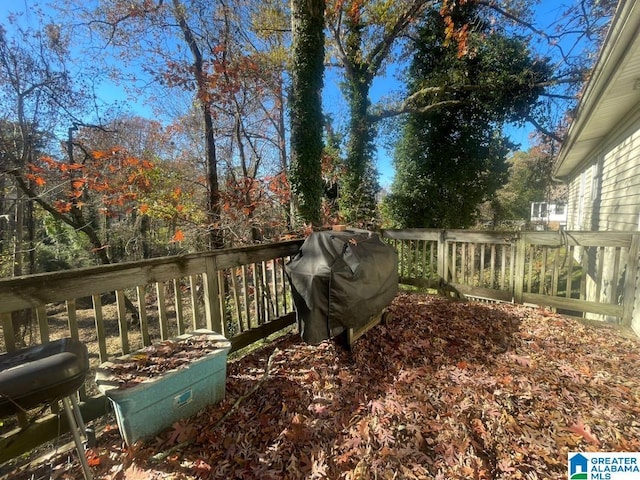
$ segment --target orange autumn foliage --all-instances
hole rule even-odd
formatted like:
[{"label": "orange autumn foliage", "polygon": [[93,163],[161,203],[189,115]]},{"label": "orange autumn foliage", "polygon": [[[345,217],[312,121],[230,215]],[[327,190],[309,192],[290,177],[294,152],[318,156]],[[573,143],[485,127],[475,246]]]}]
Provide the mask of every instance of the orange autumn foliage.
[{"label": "orange autumn foliage", "polygon": [[181,230],[176,230],[176,231],[172,238],[171,237],[171,242],[178,242],[183,241],[185,237],[183,231]]},{"label": "orange autumn foliage", "polygon": [[38,187],[57,182],[65,188],[58,188],[59,198],[53,199],[53,206],[60,213],[69,213],[74,207],[79,208],[84,204],[80,200],[85,198],[85,203],[90,199],[101,204],[96,208],[108,217],[132,211],[140,193],[150,190],[151,186],[147,173],[155,166],[152,162],[131,156],[124,148],[116,146],[108,150],[96,150],[87,155],[81,163],[67,163],[56,160],[49,156],[40,157],[37,163],[32,163],[27,166],[29,172],[24,176]]}]

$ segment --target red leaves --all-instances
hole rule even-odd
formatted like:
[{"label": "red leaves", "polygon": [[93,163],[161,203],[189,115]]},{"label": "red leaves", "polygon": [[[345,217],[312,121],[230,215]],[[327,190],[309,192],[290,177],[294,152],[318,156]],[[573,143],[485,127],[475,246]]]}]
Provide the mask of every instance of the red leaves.
[{"label": "red leaves", "polygon": [[58,200],[54,200],[53,204],[55,209],[59,212],[62,213],[67,213],[71,211],[73,206],[72,203],[65,201]]},{"label": "red leaves", "polygon": [[289,202],[291,197],[290,185],[287,177],[285,173],[280,173],[280,174],[273,176],[266,177],[265,180],[267,185],[267,189],[276,196],[280,204],[285,204]]},{"label": "red leaves", "polygon": [[90,467],[95,467],[99,465],[100,465],[101,460],[99,454],[96,450],[97,449],[90,449],[85,452],[86,459],[87,457],[87,462]]},{"label": "red leaves", "polygon": [[72,180],[71,184],[73,189],[80,189],[85,185],[86,181],[86,179],[85,179],[79,178],[81,179],[76,179]]},{"label": "red leaves", "polygon": [[45,172],[45,169],[35,164],[29,163],[27,166],[27,172],[29,172],[24,175],[26,179],[33,182],[37,187],[41,187],[47,183],[45,178],[42,176]]},{"label": "red leaves", "polygon": [[46,156],[39,158],[39,164],[31,164],[25,178],[34,182],[37,187],[41,187],[48,183],[55,181],[68,187],[49,190],[59,192],[63,198],[54,199],[53,204],[57,211],[64,214],[70,212],[73,207],[80,207],[79,199],[94,194],[94,201],[101,201],[103,205],[97,208],[107,216],[132,211],[140,193],[148,191],[151,185],[147,174],[154,166],[151,162],[128,155],[124,149],[117,146],[108,151],[100,150],[91,152],[84,161],[76,163],[67,163],[58,161]]},{"label": "red leaves", "polygon": [[568,430],[584,438],[588,442],[596,446],[600,446],[600,441],[595,437],[591,431],[591,428],[583,423],[582,419],[578,417],[572,425],[568,427]]},{"label": "red leaves", "polygon": [[355,25],[359,24],[361,16],[362,4],[362,0],[352,0],[352,2],[348,12],[349,20]]},{"label": "red leaves", "polygon": [[37,186],[40,187],[45,185],[46,184],[46,180],[44,178],[37,176],[39,177],[35,177],[34,181]]},{"label": "red leaves", "polygon": [[39,175],[37,175],[32,173],[28,173],[24,175],[26,179],[33,182],[37,187],[41,187],[45,185],[47,183],[45,178]]},{"label": "red leaves", "polygon": [[84,169],[86,167],[82,164],[72,164],[62,163],[62,162],[57,164],[58,167],[61,172],[67,172],[80,171]]},{"label": "red leaves", "polygon": [[[221,193],[222,209],[232,221],[243,220],[248,220],[251,222],[257,210],[270,210],[273,206],[272,200],[268,195],[270,187],[278,188],[280,182],[276,181],[271,177],[262,179],[245,176],[246,177],[228,178],[226,184],[226,188]],[[284,192],[278,192],[275,194],[279,195]]]},{"label": "red leaves", "polygon": [[452,41],[456,42],[459,58],[467,54],[468,49],[469,31],[469,24],[459,25],[454,24],[452,15],[455,8],[459,5],[464,5],[467,0],[459,0],[456,2],[449,0],[444,0],[442,4],[440,11],[442,17],[445,24],[445,47]]}]

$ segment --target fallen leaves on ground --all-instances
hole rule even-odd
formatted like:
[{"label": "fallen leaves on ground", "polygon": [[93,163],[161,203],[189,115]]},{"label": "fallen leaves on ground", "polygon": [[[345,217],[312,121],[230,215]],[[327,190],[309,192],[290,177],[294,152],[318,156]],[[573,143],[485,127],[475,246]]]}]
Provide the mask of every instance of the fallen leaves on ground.
[{"label": "fallen leaves on ground", "polygon": [[[356,342],[350,353],[331,340],[311,347],[292,334],[228,366],[226,400],[210,407],[146,442],[125,449],[115,428],[99,438],[99,465],[92,469],[98,479],[164,478],[187,479],[444,479],[566,479],[568,451],[640,451],[640,361],[638,340],[624,337],[612,326],[593,327],[552,313],[519,306],[456,302],[437,297],[401,293],[390,307],[393,319],[374,328]],[[276,347],[281,351],[275,354],[269,376],[256,392],[244,399],[228,417],[220,421],[233,404],[263,378],[267,360]],[[153,454],[168,452],[161,462],[152,461]]]}]

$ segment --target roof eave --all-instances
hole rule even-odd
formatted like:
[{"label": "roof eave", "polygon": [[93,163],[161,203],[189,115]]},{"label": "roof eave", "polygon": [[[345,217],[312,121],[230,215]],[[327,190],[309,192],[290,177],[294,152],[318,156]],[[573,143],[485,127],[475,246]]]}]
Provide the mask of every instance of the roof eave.
[{"label": "roof eave", "polygon": [[[575,117],[570,126],[553,168],[552,175],[554,179],[567,179],[571,174],[601,143],[595,138],[588,139],[582,138],[585,128],[591,119],[596,118],[596,113],[603,100],[610,91],[612,80],[618,73],[620,64],[629,50],[628,46],[637,40],[637,33],[640,23],[640,3],[633,0],[622,0],[618,5],[596,64],[587,83]],[[615,124],[607,125],[609,132]],[[585,142],[581,147],[577,148],[581,142]]]}]

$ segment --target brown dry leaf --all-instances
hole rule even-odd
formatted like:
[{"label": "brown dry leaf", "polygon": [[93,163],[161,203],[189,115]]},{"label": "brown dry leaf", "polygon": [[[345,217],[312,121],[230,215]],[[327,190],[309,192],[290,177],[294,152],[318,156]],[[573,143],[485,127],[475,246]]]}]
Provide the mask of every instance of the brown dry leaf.
[{"label": "brown dry leaf", "polygon": [[135,464],[131,464],[124,472],[124,480],[149,480],[149,475],[146,471]]},{"label": "brown dry leaf", "polygon": [[590,427],[584,424],[581,418],[579,418],[571,425],[566,429],[581,436],[590,443],[599,446],[600,442],[591,431]]}]

